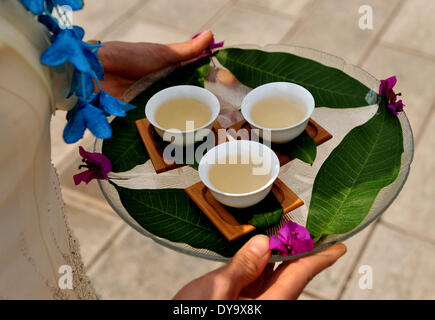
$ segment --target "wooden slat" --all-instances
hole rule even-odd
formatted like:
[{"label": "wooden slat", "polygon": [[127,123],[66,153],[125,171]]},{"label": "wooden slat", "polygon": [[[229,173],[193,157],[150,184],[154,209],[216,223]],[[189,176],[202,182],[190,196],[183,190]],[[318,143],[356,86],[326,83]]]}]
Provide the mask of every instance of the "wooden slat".
[{"label": "wooden slat", "polygon": [[145,117],[144,119],[136,120],[135,123],[141,138],[143,142],[154,167],[156,173],[160,173],[180,167],[185,165],[183,164],[178,164],[174,161],[170,162],[169,160],[165,161],[163,156],[163,152],[157,144],[154,139],[153,128],[151,124]]},{"label": "wooden slat", "polygon": [[303,200],[298,197],[296,193],[294,193],[281,179],[277,178],[274,183],[272,190],[279,203],[280,203],[283,209],[283,213],[285,214],[303,205],[304,204]]},{"label": "wooden slat", "polygon": [[[310,119],[305,130],[313,139],[315,141],[316,147],[327,141],[333,137],[329,132],[311,118]],[[291,161],[295,159],[287,155],[281,153],[276,150],[274,150],[274,146],[272,144],[272,149],[277,155],[280,162],[280,167]],[[249,130],[251,129],[250,124],[246,122],[240,127]]]},{"label": "wooden slat", "polygon": [[[229,241],[233,241],[255,230],[254,226],[247,224],[239,224],[232,214],[219,202],[214,198],[208,188],[201,182],[199,182],[185,189],[185,191],[194,202],[224,236]],[[276,179],[271,190],[283,208],[283,213],[285,214],[303,205],[305,203],[296,194],[279,179]]]},{"label": "wooden slat", "polygon": [[207,217],[225,237],[229,241],[233,241],[255,230],[255,227],[251,225],[240,225],[234,217],[226,210],[224,206],[213,197],[207,187],[201,182],[199,182],[185,189],[185,191]]}]

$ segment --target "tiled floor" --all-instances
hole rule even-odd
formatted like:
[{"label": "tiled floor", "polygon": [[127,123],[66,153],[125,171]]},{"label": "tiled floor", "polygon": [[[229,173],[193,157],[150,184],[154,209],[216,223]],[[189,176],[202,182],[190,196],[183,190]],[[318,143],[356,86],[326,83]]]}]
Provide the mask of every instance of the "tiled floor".
[{"label": "tiled floor", "polygon": [[[74,23],[84,26],[87,31],[87,39],[161,42],[166,43],[185,40],[205,28],[212,28],[218,40],[224,39],[227,44],[246,43],[262,44],[281,43],[308,46],[340,56],[350,63],[358,64],[378,78],[385,78],[392,75],[398,75],[398,87],[403,94],[407,112],[415,134],[416,152],[410,177],[398,199],[377,223],[346,242],[349,252],[335,265],[314,279],[306,289],[301,299],[435,299],[435,223],[434,214],[435,184],[430,178],[435,169],[434,152],[435,139],[428,128],[435,125],[435,92],[435,30],[432,24],[435,6],[433,0],[226,0],[195,1],[191,0],[87,0],[85,10],[74,15]],[[185,283],[202,274],[217,267],[219,263],[202,260],[171,251],[142,236],[119,219],[105,202],[95,182],[78,188],[73,186],[71,177],[79,161],[75,154],[77,145],[66,145],[60,140],[65,114],[59,111],[52,123],[53,159],[59,171],[69,218],[81,244],[82,254],[90,276],[102,298],[163,299],[171,298]],[[358,28],[359,7],[365,4],[373,6],[374,30],[362,30]],[[373,289],[363,291],[358,285],[361,278],[360,266],[369,265],[373,271]],[[89,136],[79,144],[90,146],[93,139]]]}]

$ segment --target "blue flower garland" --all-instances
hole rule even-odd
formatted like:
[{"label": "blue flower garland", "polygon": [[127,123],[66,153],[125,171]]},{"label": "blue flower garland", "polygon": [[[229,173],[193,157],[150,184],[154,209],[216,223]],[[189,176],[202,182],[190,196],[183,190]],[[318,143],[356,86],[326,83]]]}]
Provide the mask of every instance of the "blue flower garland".
[{"label": "blue flower garland", "polygon": [[[96,44],[90,44],[82,41],[85,33],[82,27],[72,25],[63,11],[59,10],[59,6],[69,5],[73,11],[83,9],[83,0],[20,0],[23,6],[38,17],[38,21],[46,26],[51,33],[52,45],[42,54],[40,59],[42,64],[50,66],[59,66],[68,61],[75,67],[73,74],[69,98],[74,94],[78,97],[76,105],[67,114],[67,122],[63,134],[64,142],[69,143],[74,143],[82,138],[87,127],[97,138],[106,139],[111,138],[112,130],[106,117],[111,115],[124,117],[128,111],[136,107],[120,101],[101,89],[99,81],[104,79],[104,70],[97,56],[98,49],[102,46],[100,42]],[[68,23],[67,28],[61,28],[59,22],[52,14],[53,10]],[[98,92],[94,93],[94,80],[97,85]]]}]

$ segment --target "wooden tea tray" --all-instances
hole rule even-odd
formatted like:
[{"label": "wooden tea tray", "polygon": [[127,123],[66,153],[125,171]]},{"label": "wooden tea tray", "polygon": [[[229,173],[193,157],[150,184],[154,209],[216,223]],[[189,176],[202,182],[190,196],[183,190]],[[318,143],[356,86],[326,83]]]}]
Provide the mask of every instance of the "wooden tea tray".
[{"label": "wooden tea tray", "polygon": [[144,118],[135,121],[136,126],[150,158],[155,169],[156,173],[159,173],[171,170],[185,165],[183,164],[178,164],[174,162],[176,161],[165,160],[163,155],[163,151],[160,147],[156,142],[154,137],[153,128],[151,124],[148,119]]},{"label": "wooden tea tray", "polygon": [[[185,191],[194,202],[225,237],[229,241],[235,240],[255,230],[254,225],[244,224],[239,224],[232,214],[226,209],[224,205],[219,202],[214,198],[209,190],[202,182],[199,182],[185,189]],[[283,208],[283,215],[303,205],[305,203],[298,196],[279,179],[277,178],[272,187],[272,191],[276,198]]]},{"label": "wooden tea tray", "polygon": [[[184,166],[187,164],[178,164],[173,161],[169,160],[165,160],[163,155],[163,151],[155,140],[155,135],[153,127],[149,120],[145,118],[134,121],[140,135],[142,141],[146,149],[151,160],[156,173],[160,173]],[[226,141],[218,141],[218,135],[216,129],[217,127],[217,120],[213,126],[213,130],[215,134],[215,144],[221,143]]]},{"label": "wooden tea tray", "polygon": [[[163,156],[163,151],[160,146],[156,143],[153,131],[154,130],[150,122],[146,118],[135,121],[136,126],[157,174],[160,173],[184,166],[186,164],[178,164],[173,161],[165,160]],[[307,126],[306,131],[313,139],[317,146],[332,138],[331,134],[316,122],[312,119],[310,119]],[[249,133],[251,128],[248,122],[243,120],[226,129],[233,129],[237,131],[242,128],[247,129]],[[280,161],[281,166],[293,160],[293,158],[274,150]],[[216,120],[213,126],[216,138],[216,144],[224,142],[225,141],[218,141],[218,130],[222,128]]]},{"label": "wooden tea tray", "polygon": [[[315,142],[316,146],[317,146],[327,141],[333,137],[329,132],[312,119],[310,118],[305,131],[312,137]],[[233,129],[237,132],[240,129],[246,129],[250,137],[250,133],[251,127],[246,120],[242,120],[227,129]],[[275,149],[272,143],[272,149],[276,154],[280,162],[280,167],[291,161],[295,159],[287,155],[281,153]],[[221,128],[215,126],[216,131]],[[236,139],[241,137],[236,137],[232,136],[232,137]],[[230,136],[232,135],[229,133]]]}]

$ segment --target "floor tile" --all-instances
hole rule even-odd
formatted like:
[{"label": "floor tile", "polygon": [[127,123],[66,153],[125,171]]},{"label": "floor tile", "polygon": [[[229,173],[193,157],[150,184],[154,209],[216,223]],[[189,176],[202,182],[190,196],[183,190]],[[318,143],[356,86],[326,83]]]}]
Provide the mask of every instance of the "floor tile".
[{"label": "floor tile", "polygon": [[78,240],[80,246],[82,258],[86,267],[104,247],[108,241],[118,233],[120,228],[124,227],[125,223],[113,213],[102,208],[98,205],[94,205],[93,199],[74,192],[70,193],[64,191],[63,196],[65,203],[65,210],[71,227]]},{"label": "floor tile", "polygon": [[[387,1],[367,0],[363,1],[359,0],[339,0],[333,1],[321,0],[313,12],[308,14],[308,18],[295,34],[288,35],[282,42],[294,45],[304,46],[317,49],[341,57],[348,62],[356,65],[360,59],[375,38],[377,33],[381,31],[385,20],[392,11],[398,2],[397,0]],[[363,30],[359,28],[359,20],[361,16],[358,12],[361,5],[371,5],[373,9],[373,22],[374,26],[373,30]]]},{"label": "floor tile", "polygon": [[435,144],[435,137],[429,128],[435,128],[435,117],[432,113],[431,119],[421,141],[419,141],[408,180],[405,185],[398,198],[392,205],[382,219],[388,223],[395,225],[398,228],[425,238],[431,239],[435,242],[435,221],[434,217],[435,199],[435,185],[432,179],[430,178],[435,170],[435,151],[433,147]]},{"label": "floor tile", "polygon": [[208,26],[216,35],[218,40],[225,40],[225,45],[244,44],[254,44],[261,45],[278,43],[279,41],[294,23],[294,18],[288,18],[278,17],[267,13],[263,13],[242,7],[238,6],[234,6],[218,19]]},{"label": "floor tile", "polygon": [[337,299],[342,288],[345,284],[348,276],[351,271],[352,266],[358,258],[360,251],[366,242],[373,226],[369,226],[361,232],[344,242],[347,247],[347,251],[345,255],[338,260],[335,264],[322,272],[311,281],[306,288],[308,292],[329,299]]},{"label": "floor tile", "polygon": [[189,32],[193,34],[204,30],[199,29],[205,24],[224,6],[228,3],[228,0],[209,0],[205,1],[187,0],[180,1],[176,0],[152,0],[147,3],[138,13],[141,18],[145,20],[150,19],[148,20],[159,22],[180,29],[180,31]]},{"label": "floor tile", "polygon": [[413,0],[405,2],[405,3],[398,15],[391,24],[382,40],[387,42],[396,43],[406,47],[414,49],[435,56],[435,31],[433,26],[435,7],[435,1],[431,0]]},{"label": "floor tile", "polygon": [[294,0],[290,1],[286,0],[242,0],[238,2],[245,5],[253,5],[257,6],[261,8],[267,9],[277,13],[290,15],[293,16],[298,16],[311,1],[312,0]]},{"label": "floor tile", "polygon": [[435,87],[435,82],[433,76],[435,73],[435,62],[380,46],[373,51],[364,65],[363,68],[379,79],[385,79],[396,74],[398,81],[394,90],[397,92],[402,92],[402,98],[406,106],[405,110],[411,124],[414,134],[418,135],[421,129],[423,122],[428,115],[429,110],[433,104],[435,96],[435,92],[431,89]]},{"label": "floor tile", "polygon": [[85,39],[89,40],[97,38],[103,30],[110,26],[131,9],[142,2],[142,3],[146,2],[142,0],[94,0],[90,1],[86,1],[83,10],[78,11],[73,13],[73,23],[84,28],[86,32]]},{"label": "floor tile", "polygon": [[170,299],[186,284],[192,280],[220,266],[220,263],[201,259],[176,252],[159,245],[129,227],[113,244],[101,258],[99,262],[90,269],[89,275],[98,293],[104,299]]},{"label": "floor tile", "polygon": [[115,27],[107,33],[102,36],[100,40],[106,41],[110,40],[115,41],[142,42],[171,43],[184,41],[189,39],[193,36],[188,32],[182,32],[177,29],[156,23],[149,22],[134,15],[134,16]]},{"label": "floor tile", "polygon": [[[360,259],[343,295],[343,299],[435,299],[435,245],[421,241],[402,233],[397,232],[379,224],[376,229],[364,253]],[[372,276],[372,289],[360,289],[360,282],[364,283],[365,278],[370,274],[370,269]]]}]

